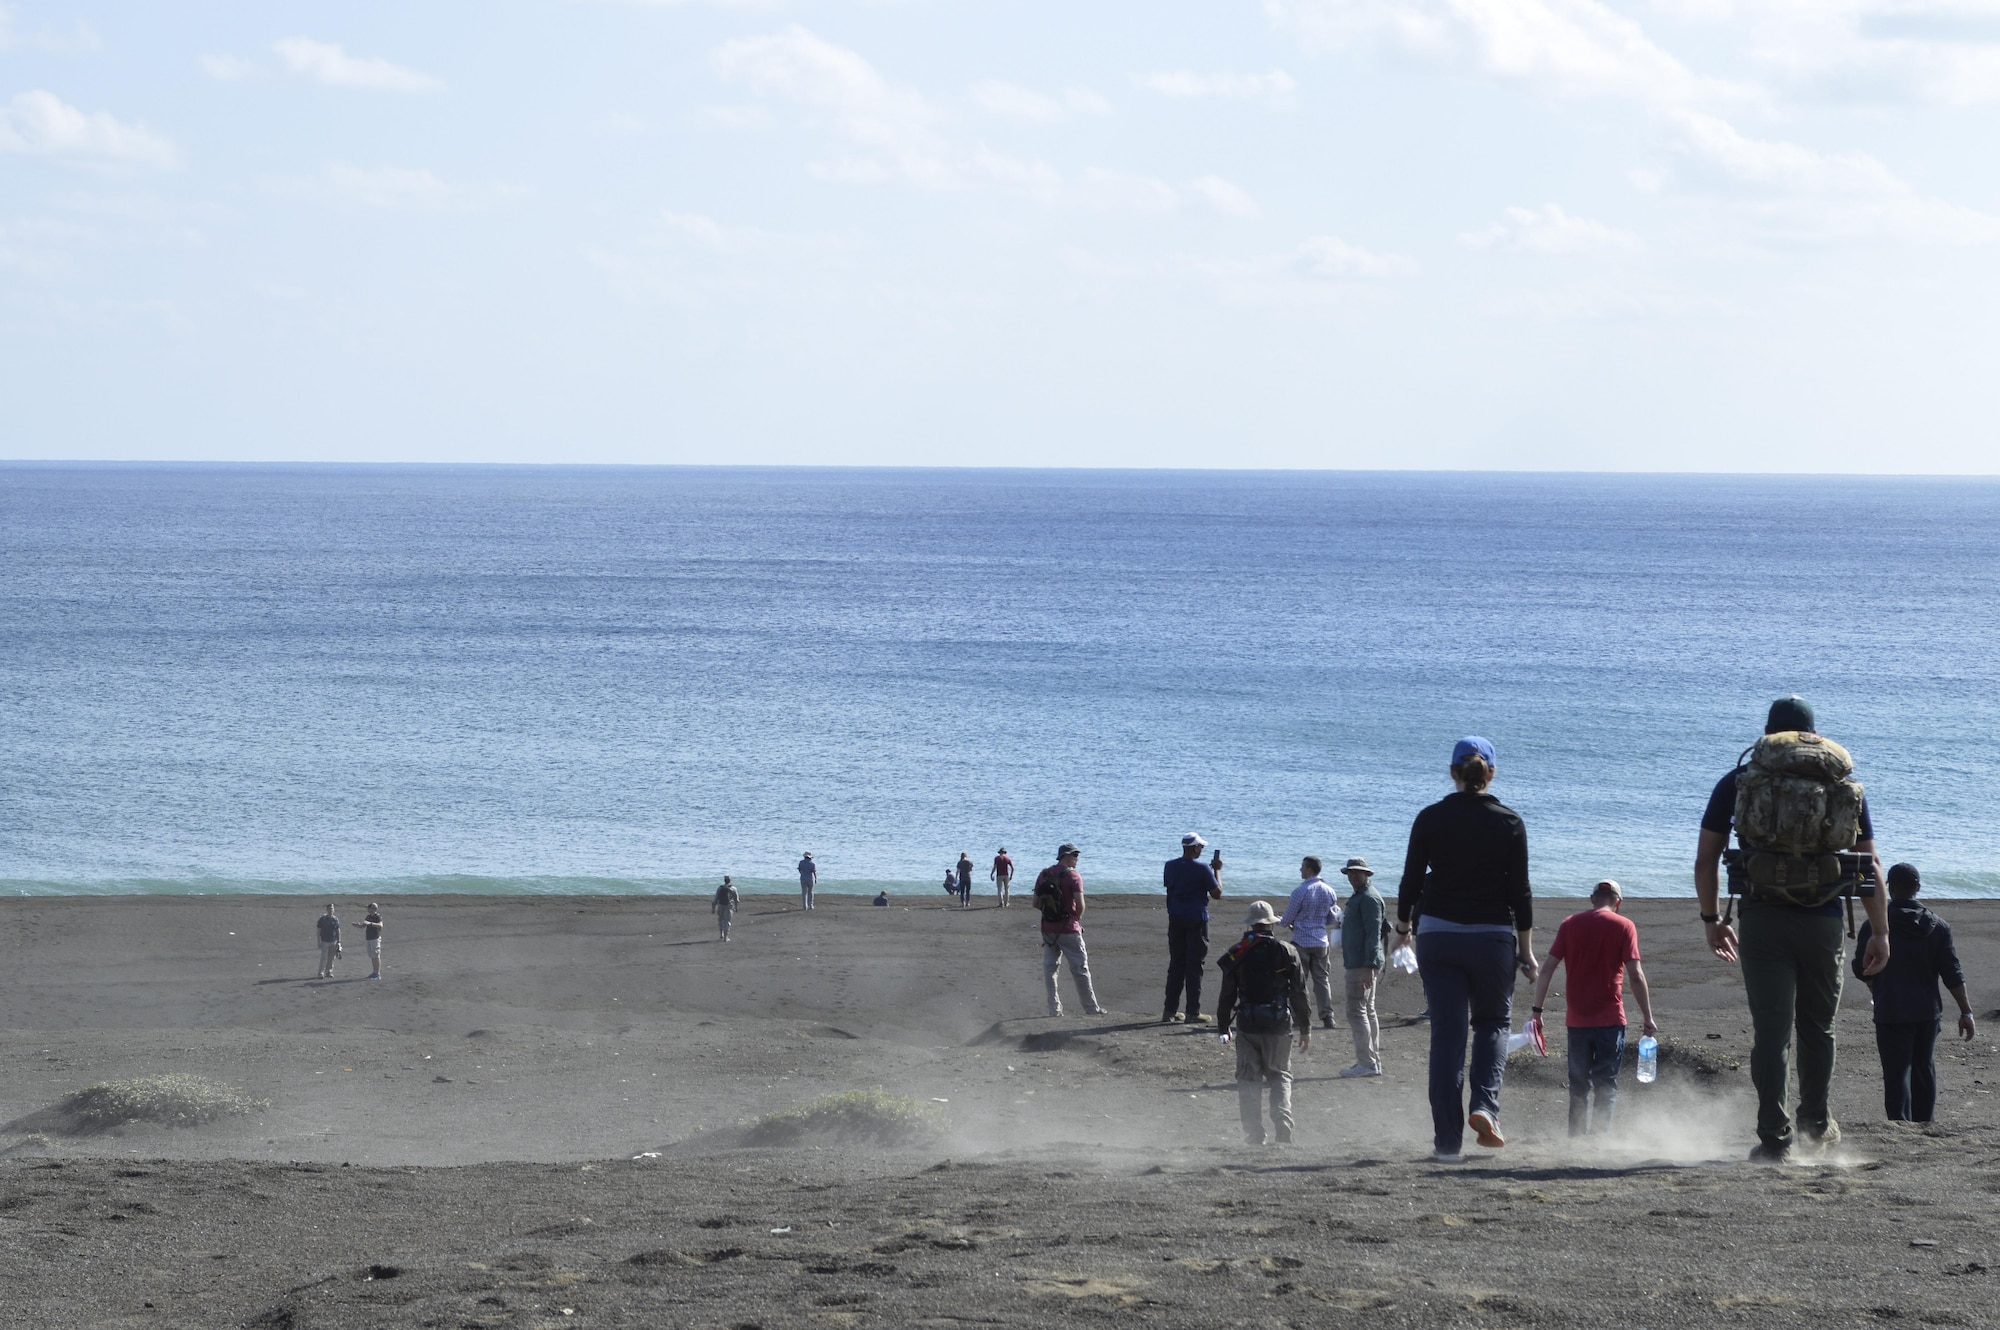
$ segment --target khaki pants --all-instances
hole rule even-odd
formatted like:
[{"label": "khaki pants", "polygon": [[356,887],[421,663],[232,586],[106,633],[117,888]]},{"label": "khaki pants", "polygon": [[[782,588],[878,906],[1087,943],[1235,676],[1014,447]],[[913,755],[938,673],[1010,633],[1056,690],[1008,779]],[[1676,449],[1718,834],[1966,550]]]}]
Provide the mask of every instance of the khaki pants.
[{"label": "khaki pants", "polygon": [[334,942],[322,942],[320,946],[319,975],[323,977],[330,977],[332,973],[335,959],[335,954],[338,944]]},{"label": "khaki pants", "polygon": [[1062,959],[1067,959],[1071,977],[1086,1011],[1098,1015],[1102,1010],[1095,996],[1089,969],[1087,953],[1081,933],[1055,933],[1043,932],[1042,936],[1043,950],[1043,967],[1049,1016],[1061,1016],[1062,1010],[1057,984],[1057,972]]},{"label": "khaki pants", "polygon": [[1332,988],[1329,964],[1329,948],[1296,946],[1296,950],[1306,970],[1317,1012],[1324,1024],[1330,1028],[1334,1025]]},{"label": "khaki pants", "polygon": [[1740,912],[1739,962],[1753,1025],[1751,1076],[1758,1095],[1757,1131],[1762,1144],[1785,1147],[1792,1143],[1794,1122],[1787,1110],[1787,1092],[1797,1035],[1798,1127],[1815,1136],[1823,1133],[1829,1120],[1828,1098],[1835,1060],[1834,1024],[1843,980],[1843,922],[1839,915],[1817,915],[1784,906],[1748,903]]},{"label": "khaki pants", "polygon": [[1271,1033],[1245,1033],[1238,1030],[1232,1037],[1236,1050],[1236,1073],[1240,1118],[1247,1142],[1260,1145],[1266,1138],[1263,1123],[1263,1090],[1268,1086],[1270,1115],[1279,1141],[1289,1141],[1293,1126],[1290,1061],[1295,1035],[1288,1030]]},{"label": "khaki pants", "polygon": [[1345,1004],[1356,1055],[1356,1065],[1380,1070],[1380,1038],[1376,999],[1377,970],[1373,968],[1358,968],[1345,971]]}]

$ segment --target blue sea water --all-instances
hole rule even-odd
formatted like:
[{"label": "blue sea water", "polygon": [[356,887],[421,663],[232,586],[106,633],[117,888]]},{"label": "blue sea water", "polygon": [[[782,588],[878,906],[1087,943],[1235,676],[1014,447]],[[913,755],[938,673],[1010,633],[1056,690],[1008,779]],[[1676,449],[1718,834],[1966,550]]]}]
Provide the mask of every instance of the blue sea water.
[{"label": "blue sea water", "polygon": [[1698,816],[1711,786],[1755,737],[1770,698],[1799,691],[1859,761],[1885,857],[1915,861],[1938,894],[2000,895],[2000,838],[1990,754],[2000,725],[2000,483],[1970,480],[1433,474],[63,465],[0,465],[0,891],[706,891],[727,871],[748,887],[788,887],[801,850],[814,850],[829,888],[931,895],[962,848],[982,866],[1002,844],[1031,872],[1073,838],[1093,890],[1151,890],[1183,830],[1200,830],[1223,852],[1234,891],[1288,889],[1301,853],[1368,856],[1393,889],[1411,816],[1442,793],[1452,739],[1478,731],[1498,745],[1498,793],[1526,817],[1538,891],[1568,895],[1609,874],[1639,893],[1686,894]]}]

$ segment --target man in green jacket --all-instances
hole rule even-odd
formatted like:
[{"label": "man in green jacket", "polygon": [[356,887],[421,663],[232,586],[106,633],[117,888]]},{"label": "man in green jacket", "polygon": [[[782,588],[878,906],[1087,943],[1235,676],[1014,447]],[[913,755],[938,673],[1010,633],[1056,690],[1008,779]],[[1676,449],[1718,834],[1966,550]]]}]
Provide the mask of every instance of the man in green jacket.
[{"label": "man in green jacket", "polygon": [[1363,857],[1349,857],[1342,872],[1354,889],[1346,906],[1341,938],[1345,975],[1346,1010],[1356,1053],[1356,1064],[1337,1073],[1344,1078],[1378,1077],[1383,1074],[1380,1061],[1380,1036],[1376,1002],[1376,982],[1387,955],[1385,943],[1386,903],[1372,885],[1372,871]]}]

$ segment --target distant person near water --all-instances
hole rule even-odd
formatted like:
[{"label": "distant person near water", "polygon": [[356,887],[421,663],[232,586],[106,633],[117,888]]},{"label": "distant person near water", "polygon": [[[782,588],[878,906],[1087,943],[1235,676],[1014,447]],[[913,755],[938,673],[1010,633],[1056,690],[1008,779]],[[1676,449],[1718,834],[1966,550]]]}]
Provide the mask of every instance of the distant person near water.
[{"label": "distant person near water", "polygon": [[[1455,744],[1449,769],[1455,792],[1422,810],[1413,822],[1397,903],[1398,948],[1412,945],[1410,919],[1421,918],[1413,941],[1430,1014],[1429,1096],[1434,1128],[1434,1158],[1445,1163],[1460,1160],[1465,1128],[1469,1125],[1480,1145],[1494,1149],[1506,1144],[1499,1130],[1499,1110],[1516,967],[1533,982],[1540,970],[1533,950],[1532,905],[1526,834],[1522,818],[1487,791],[1497,766],[1493,745],[1481,736],[1466,736]],[[1468,1031],[1471,1045],[1470,1113],[1465,1112]]]},{"label": "distant person near water", "polygon": [[999,850],[992,863],[989,875],[990,879],[995,882],[999,908],[1008,908],[1010,901],[1011,882],[1014,874],[1014,863],[1003,845]]},{"label": "distant person near water", "polygon": [[379,981],[382,977],[382,939],[385,926],[377,904],[369,901],[363,923],[366,954],[371,963],[370,980]]},{"label": "distant person near water", "polygon": [[800,883],[802,909],[810,911],[814,908],[813,900],[818,874],[818,868],[811,851],[806,851],[797,866]]},{"label": "distant person near water", "polygon": [[1568,1087],[1568,1132],[1573,1138],[1590,1132],[1605,1133],[1612,1129],[1627,1032],[1623,987],[1629,977],[1646,1036],[1658,1035],[1647,982],[1641,962],[1636,924],[1622,916],[1622,888],[1615,880],[1603,879],[1593,886],[1589,909],[1570,915],[1559,926],[1547,951],[1547,964],[1536,983],[1531,1012],[1539,1020],[1558,965],[1566,965],[1565,1017]]},{"label": "distant person near water", "polygon": [[1185,993],[1185,1022],[1199,1025],[1207,1019],[1201,1013],[1201,984],[1208,947],[1209,901],[1222,898],[1222,889],[1212,868],[1201,863],[1200,854],[1206,843],[1199,834],[1190,832],[1181,838],[1182,856],[1166,863],[1162,874],[1166,899],[1169,956],[1162,1023],[1182,1020],[1182,998]]},{"label": "distant person near water", "polygon": [[[1794,1117],[1786,1110],[1795,1030],[1798,1050],[1798,1132],[1810,1145],[1830,1149],[1841,1137],[1828,1105],[1835,1056],[1835,1027],[1844,959],[1841,896],[1865,879],[1883,881],[1868,804],[1847,751],[1817,734],[1812,708],[1794,695],[1775,701],[1768,710],[1764,736],[1716,783],[1703,815],[1693,876],[1708,946],[1720,960],[1739,963],[1752,1021],[1751,1075],[1758,1097],[1756,1162],[1783,1163],[1794,1146]],[[1872,934],[1858,970],[1864,978],[1879,974],[1890,961],[1890,930],[1882,891],[1863,897]],[[1731,870],[1743,889],[1740,934],[1718,913],[1721,865],[1733,829],[1739,845]]]},{"label": "distant person near water", "polygon": [[1949,924],[1915,900],[1922,884],[1916,866],[1900,862],[1887,869],[1890,961],[1872,977],[1863,972],[1863,961],[1873,936],[1873,920],[1861,927],[1852,966],[1857,977],[1869,983],[1873,993],[1875,1031],[1884,1084],[1885,1115],[1890,1121],[1932,1122],[1936,1097],[1935,1045],[1941,1029],[1942,1006],[1937,993],[1941,982],[1960,1010],[1956,1029],[1965,1041],[1975,1038],[1976,1026]]},{"label": "distant person near water", "polygon": [[1353,890],[1345,908],[1341,937],[1345,982],[1345,1004],[1356,1055],[1355,1063],[1337,1074],[1344,1078],[1380,1077],[1383,1073],[1380,1057],[1380,1028],[1377,1007],[1377,982],[1386,961],[1388,925],[1386,902],[1372,885],[1373,872],[1363,857],[1349,857],[1342,871]]},{"label": "distant person near water", "polygon": [[340,936],[340,925],[334,904],[328,902],[324,915],[318,918],[316,927],[319,946],[319,964],[317,977],[321,979],[332,979],[334,962],[341,955]]},{"label": "distant person near water", "polygon": [[889,903],[888,893],[884,889],[872,900],[871,904],[876,907],[887,907]]},{"label": "distant person near water", "polygon": [[724,875],[722,882],[714,894],[711,909],[717,920],[720,942],[727,943],[730,939],[733,916],[740,903],[740,895],[729,875]]},{"label": "distant person near water", "polygon": [[1270,904],[1260,900],[1253,903],[1244,923],[1248,931],[1218,962],[1222,977],[1216,1016],[1222,1044],[1234,1043],[1240,1121],[1248,1144],[1266,1144],[1263,1097],[1268,1087],[1269,1111],[1277,1144],[1291,1143],[1294,1123],[1291,1101],[1292,1074],[1290,1064],[1294,1038],[1301,1053],[1310,1046],[1310,1018],[1303,967],[1296,949],[1272,935],[1278,919]]},{"label": "distant person near water", "polygon": [[966,851],[962,851],[955,866],[959,898],[962,908],[969,908],[974,869],[974,865]]},{"label": "distant person near water", "polygon": [[1291,942],[1308,976],[1323,1028],[1335,1029],[1329,958],[1329,941],[1337,939],[1342,918],[1337,895],[1321,878],[1322,862],[1317,856],[1305,856],[1300,870],[1301,882],[1291,893],[1280,924],[1292,930]]},{"label": "distant person near water", "polygon": [[1094,993],[1081,926],[1085,903],[1082,881],[1076,866],[1081,854],[1078,847],[1065,841],[1058,849],[1056,863],[1041,871],[1034,885],[1033,898],[1041,913],[1040,924],[1048,1015],[1055,1017],[1062,1015],[1057,979],[1059,966],[1066,958],[1072,979],[1085,1010],[1092,1015],[1105,1014]]}]

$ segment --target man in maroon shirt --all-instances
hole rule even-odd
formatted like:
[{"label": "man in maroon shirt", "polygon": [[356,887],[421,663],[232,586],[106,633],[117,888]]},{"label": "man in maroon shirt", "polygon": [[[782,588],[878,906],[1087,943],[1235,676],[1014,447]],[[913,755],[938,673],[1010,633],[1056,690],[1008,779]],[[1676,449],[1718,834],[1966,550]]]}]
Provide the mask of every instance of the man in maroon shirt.
[{"label": "man in maroon shirt", "polygon": [[[1646,1036],[1657,1035],[1647,982],[1640,961],[1636,926],[1622,915],[1622,888],[1610,879],[1597,882],[1591,896],[1591,909],[1568,916],[1558,928],[1535,988],[1533,1014],[1539,1019],[1558,964],[1567,966],[1566,1034],[1568,1043],[1569,1131],[1572,1136],[1611,1129],[1626,1035],[1623,984],[1629,974]],[[1594,1117],[1590,1108],[1593,1089],[1597,1103]]]},{"label": "man in maroon shirt", "polygon": [[1010,902],[1011,881],[1014,875],[1014,863],[1004,847],[1000,848],[993,861],[989,876],[995,882],[999,908],[1006,908]]},{"label": "man in maroon shirt", "polygon": [[1081,1000],[1089,1015],[1105,1014],[1094,994],[1080,922],[1085,906],[1082,884],[1076,866],[1081,850],[1067,841],[1058,848],[1058,863],[1040,871],[1033,890],[1033,899],[1040,910],[1044,974],[1049,1016],[1055,1017],[1063,1014],[1056,981],[1059,964],[1066,958]]}]

